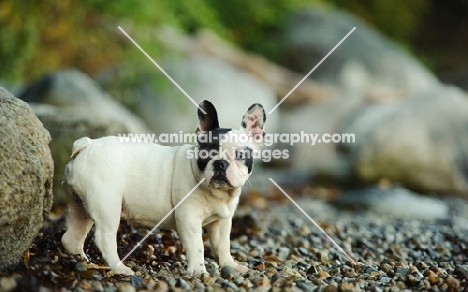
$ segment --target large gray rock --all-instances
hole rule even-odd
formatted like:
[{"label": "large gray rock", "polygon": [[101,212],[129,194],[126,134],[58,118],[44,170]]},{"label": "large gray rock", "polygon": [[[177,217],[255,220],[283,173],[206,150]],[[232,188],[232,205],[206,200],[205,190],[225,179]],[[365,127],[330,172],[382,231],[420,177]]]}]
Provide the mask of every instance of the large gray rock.
[{"label": "large gray rock", "polygon": [[368,212],[383,218],[406,219],[444,219],[449,217],[449,208],[446,203],[436,198],[424,196],[403,188],[392,188],[388,189],[371,188],[351,190],[340,195],[338,199],[332,203],[341,209],[355,211],[361,213]]},{"label": "large gray rock", "polygon": [[126,125],[127,132],[134,133],[148,133],[148,129],[144,123],[139,118],[113,99],[110,95],[103,91],[97,83],[85,74],[74,69],[71,69],[47,75],[40,80],[26,88],[19,96],[22,100],[29,102],[42,103],[56,106],[61,109],[70,109],[87,113],[106,119],[112,119]]},{"label": "large gray rock", "polygon": [[391,105],[385,104],[370,106],[357,111],[342,123],[341,132],[356,133],[356,144],[340,145],[341,152],[350,160],[355,176],[359,179],[370,183],[375,182],[383,178],[387,178],[408,188],[424,192],[437,193],[454,193],[468,196],[468,98],[465,92],[455,88],[441,86],[420,92],[403,103]]},{"label": "large gray rock", "polygon": [[[251,74],[241,71],[228,63],[218,59],[204,56],[196,55],[192,56],[166,60],[162,62],[162,66],[168,73],[197,103],[205,99],[210,101],[216,106],[221,127],[239,128],[242,116],[250,105],[254,103],[261,103],[267,112],[277,104],[275,91],[256,77]],[[143,86],[140,91],[140,101],[138,107],[138,112],[153,130],[159,133],[177,133],[181,131],[192,133],[197,125],[196,107],[167,79],[164,86],[160,86],[158,92],[154,92],[150,86]],[[266,131],[276,131],[278,111],[267,116]]]},{"label": "large gray rock", "polygon": [[98,138],[103,136],[133,133],[152,133],[140,119],[105,93],[93,80],[86,75],[75,70],[69,70],[49,75],[28,87],[21,93],[21,98],[29,102],[35,113],[49,131],[52,137],[50,145],[55,164],[54,187],[54,204],[66,203],[66,199],[61,184],[64,168],[69,159],[73,143],[76,139],[86,136],[93,138]]},{"label": "large gray rock", "polygon": [[290,25],[286,30],[283,43],[285,49],[282,61],[289,67],[303,73],[309,72],[353,27],[357,28],[313,73],[310,77],[315,80],[340,86],[346,89],[363,93],[376,88],[399,88],[407,90],[419,90],[431,87],[437,83],[436,77],[407,53],[400,49],[385,37],[373,29],[364,24],[348,13],[331,8],[316,7],[312,10],[301,12],[294,16]]},{"label": "large gray rock", "polygon": [[[308,104],[304,106],[296,108],[287,112],[282,111],[280,129],[282,133],[297,133],[317,134],[321,136],[326,133],[332,134],[337,132],[337,127],[345,117],[354,111],[362,105],[360,96],[349,94],[347,99],[344,100],[339,96],[343,93],[339,93],[327,102],[316,104]],[[349,174],[348,159],[336,151],[337,144],[318,142],[313,146],[310,140],[307,144],[305,140],[292,146],[281,144],[277,145],[278,148],[288,148],[290,156],[287,162],[293,171],[301,173],[306,173],[310,176],[317,178],[330,179],[334,181],[345,181],[349,179]]]},{"label": "large gray rock", "polygon": [[[281,113],[282,121],[280,125],[282,132],[295,133],[304,132],[321,135],[325,133],[332,134],[339,132],[344,121],[365,109],[376,121],[385,118],[388,111],[417,92],[438,86],[438,80],[412,57],[397,47],[386,38],[351,15],[331,8],[325,9],[317,7],[316,9],[299,13],[292,17],[291,25],[285,30],[284,43],[284,63],[295,70],[305,73],[310,71],[354,26],[356,30],[308,77],[322,83],[329,84],[337,88],[333,96],[321,103],[309,104]],[[303,143],[290,147],[290,157],[289,162],[292,169],[308,173],[315,178],[343,182],[353,181],[350,156],[336,150],[342,145],[321,142],[313,146]],[[358,140],[369,133],[371,125],[357,125],[352,129],[359,132]],[[384,101],[385,105],[368,105],[374,100]],[[348,151],[354,145],[346,145]]]},{"label": "large gray rock", "polygon": [[28,105],[24,102],[16,98],[0,86],[0,228],[1,232],[0,241],[0,270],[16,264],[21,260],[24,252],[30,245],[42,226],[44,219],[47,217],[52,204],[53,162],[49,148],[50,136]]}]

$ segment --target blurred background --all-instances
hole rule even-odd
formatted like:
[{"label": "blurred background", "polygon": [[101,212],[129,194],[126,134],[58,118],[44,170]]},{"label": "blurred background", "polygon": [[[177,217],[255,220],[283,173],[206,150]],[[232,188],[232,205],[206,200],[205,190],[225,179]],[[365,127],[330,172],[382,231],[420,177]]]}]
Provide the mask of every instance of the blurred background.
[{"label": "blurred background", "polygon": [[[121,26],[151,56],[197,101],[208,98],[217,106],[222,126],[237,127],[243,114],[251,103],[261,102],[269,112],[353,27],[357,28],[329,58],[274,112],[268,116],[266,130],[270,133],[355,133],[356,143],[275,145],[270,148],[288,149],[291,157],[258,165],[252,183],[256,188],[271,187],[266,177],[276,177],[279,183],[289,187],[302,186],[298,192],[329,199],[335,197],[334,187],[353,193],[356,187],[373,198],[375,193],[402,194],[402,202],[419,194],[468,196],[468,104],[466,92],[468,88],[468,2],[460,0],[446,2],[418,0],[413,1],[273,0],[245,0],[229,1],[203,0],[157,1],[103,0],[25,1],[3,0],[0,4],[0,84],[29,103],[52,136],[51,147],[56,165],[55,202],[63,202],[59,184],[74,140],[82,136],[96,137],[131,132],[151,133],[192,132],[196,124],[195,108],[127,38],[117,27]],[[450,208],[433,201],[438,210],[420,212],[446,215]]]},{"label": "blurred background", "polygon": [[467,88],[467,56],[465,52],[467,38],[467,2],[460,0],[452,0],[447,3],[419,0],[410,2],[399,0],[390,2],[380,1],[304,0],[267,0],[255,1],[241,0],[230,3],[223,3],[213,0],[152,1],[136,3],[128,0],[111,1],[97,0],[75,1],[69,0],[58,3],[51,1],[28,2],[4,0],[0,5],[0,16],[2,28],[0,54],[2,66],[0,76],[4,82],[22,83],[30,82],[46,73],[62,68],[76,67],[92,77],[122,61],[137,62],[141,57],[116,29],[117,25],[132,25],[132,35],[155,57],[162,55],[162,45],[149,33],[158,26],[169,25],[187,34],[193,34],[202,29],[209,29],[224,39],[246,50],[257,53],[271,60],[287,66],[291,66],[285,52],[288,48],[284,38],[299,13],[319,8],[330,11],[346,11],[352,14],[360,21],[376,29],[407,52],[413,55],[442,81]]},{"label": "blurred background", "polygon": [[[468,266],[452,264],[468,261],[468,53],[468,0],[402,0],[169,0],[147,1],[117,0],[88,0],[34,1],[0,0],[0,86],[27,102],[52,137],[50,144],[53,162],[48,155],[46,132],[41,142],[36,137],[43,130],[27,106],[20,102],[0,102],[0,151],[6,176],[0,173],[0,207],[3,232],[0,241],[0,269],[7,256],[23,263],[17,270],[23,277],[23,291],[38,290],[38,279],[50,279],[52,288],[61,283],[78,291],[76,278],[109,281],[105,270],[84,269],[63,253],[60,237],[64,230],[65,197],[60,183],[74,141],[84,136],[94,138],[125,133],[193,133],[197,124],[196,108],[117,27],[122,28],[198,102],[207,98],[217,107],[221,127],[239,128],[243,114],[252,103],[262,103],[267,113],[355,27],[347,39],[267,118],[265,132],[270,133],[355,134],[355,143],[276,144],[263,149],[288,151],[289,157],[265,162],[257,160],[233,220],[232,247],[235,260],[247,262],[261,281],[247,280],[247,289],[267,283],[266,289],[286,280],[306,291],[315,291],[310,281],[331,291],[376,291],[397,289],[459,291],[467,284]],[[151,274],[165,280],[167,270],[184,272],[180,244],[176,238],[157,231],[155,239],[145,243],[140,253],[135,253],[137,266],[146,266]],[[331,236],[360,263],[351,265],[268,179],[272,178]],[[118,241],[121,255],[147,232],[122,220]],[[94,262],[106,265],[90,239],[85,250]],[[46,220],[50,203],[50,166],[54,163],[53,193],[54,207]],[[38,154],[42,150],[47,159],[30,161],[26,153]],[[17,114],[17,103],[30,115]],[[189,290],[179,280],[170,285]],[[84,282],[82,288],[101,290]],[[5,91],[0,90],[0,101],[5,100]]]}]

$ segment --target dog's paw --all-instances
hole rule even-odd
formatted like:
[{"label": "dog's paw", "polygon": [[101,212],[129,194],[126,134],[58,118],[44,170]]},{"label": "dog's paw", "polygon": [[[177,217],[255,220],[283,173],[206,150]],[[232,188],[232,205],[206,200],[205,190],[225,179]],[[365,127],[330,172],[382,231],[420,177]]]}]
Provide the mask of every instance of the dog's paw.
[{"label": "dog's paw", "polygon": [[185,274],[189,277],[199,276],[203,274],[209,275],[206,270],[205,265],[197,267],[195,266],[189,266],[187,269],[187,273]]},{"label": "dog's paw", "polygon": [[123,265],[119,265],[116,267],[112,268],[112,269],[116,274],[120,274],[128,276],[131,276],[135,274],[133,270],[130,268],[122,264]]}]

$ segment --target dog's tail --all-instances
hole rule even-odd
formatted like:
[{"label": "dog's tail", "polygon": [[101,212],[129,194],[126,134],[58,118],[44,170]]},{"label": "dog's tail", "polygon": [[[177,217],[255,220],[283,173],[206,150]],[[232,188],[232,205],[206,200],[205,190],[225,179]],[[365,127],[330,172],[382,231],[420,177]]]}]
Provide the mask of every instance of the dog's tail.
[{"label": "dog's tail", "polygon": [[73,172],[73,161],[80,152],[87,148],[90,144],[92,140],[86,136],[75,141],[72,148],[72,153],[70,157],[70,162],[66,165],[64,175],[61,183],[68,198],[72,198],[76,203],[81,203],[81,200],[78,195],[73,188],[72,184]]},{"label": "dog's tail", "polygon": [[86,136],[75,141],[72,148],[72,153],[70,159],[72,160],[83,150],[90,144],[92,140]]}]

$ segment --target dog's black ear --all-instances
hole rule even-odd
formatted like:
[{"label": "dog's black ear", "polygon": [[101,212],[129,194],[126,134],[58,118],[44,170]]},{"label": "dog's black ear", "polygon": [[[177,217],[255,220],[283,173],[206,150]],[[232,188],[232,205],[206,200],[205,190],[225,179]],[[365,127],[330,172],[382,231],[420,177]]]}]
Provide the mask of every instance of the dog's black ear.
[{"label": "dog's black ear", "polygon": [[[196,132],[205,131],[210,131],[220,127],[219,126],[219,125],[217,112],[213,104],[206,100],[202,100],[204,101],[200,102],[199,107],[197,111],[199,122]],[[206,113],[206,114],[201,111],[202,108]]]},{"label": "dog's black ear", "polygon": [[264,135],[264,126],[266,121],[266,117],[264,109],[262,105],[257,102],[249,107],[247,111],[243,117],[241,123],[241,128],[248,133],[250,132],[253,135]]}]

